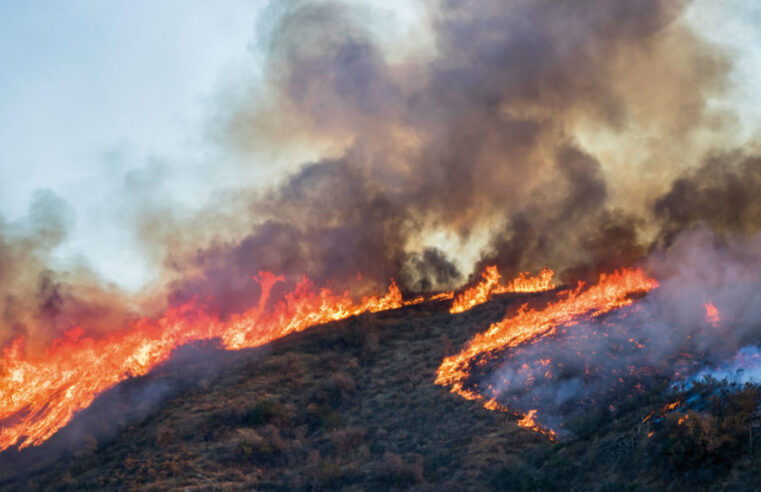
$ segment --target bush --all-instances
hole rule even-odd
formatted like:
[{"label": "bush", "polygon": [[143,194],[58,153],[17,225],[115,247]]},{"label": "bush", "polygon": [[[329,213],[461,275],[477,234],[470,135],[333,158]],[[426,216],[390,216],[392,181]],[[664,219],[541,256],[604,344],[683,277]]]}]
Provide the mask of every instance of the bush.
[{"label": "bush", "polygon": [[284,406],[279,401],[270,399],[260,399],[252,409],[245,414],[242,420],[244,424],[256,426],[262,425],[277,421],[280,421],[284,419],[286,415],[286,411]]},{"label": "bush", "polygon": [[288,448],[286,443],[281,437],[278,429],[275,426],[267,425],[260,434],[252,429],[241,428],[236,430],[230,439],[227,448],[233,451],[233,456],[236,461],[253,461],[259,463],[273,464]]},{"label": "bush", "polygon": [[174,439],[174,433],[172,429],[167,425],[163,425],[158,427],[156,431],[156,444],[160,447],[164,447],[170,444]]},{"label": "bush", "polygon": [[312,432],[320,428],[330,431],[336,430],[342,428],[344,425],[343,417],[327,406],[311,403],[306,407],[306,422]]},{"label": "bush", "polygon": [[367,433],[365,429],[357,427],[352,427],[350,426],[332,433],[330,437],[337,454],[343,456],[350,454],[350,452],[358,448],[363,443]]},{"label": "bush", "polygon": [[406,488],[423,482],[423,457],[415,454],[413,463],[405,463],[400,456],[394,453],[387,452],[381,462],[376,468],[375,472],[377,480],[384,486],[390,488],[392,487],[400,489]]}]

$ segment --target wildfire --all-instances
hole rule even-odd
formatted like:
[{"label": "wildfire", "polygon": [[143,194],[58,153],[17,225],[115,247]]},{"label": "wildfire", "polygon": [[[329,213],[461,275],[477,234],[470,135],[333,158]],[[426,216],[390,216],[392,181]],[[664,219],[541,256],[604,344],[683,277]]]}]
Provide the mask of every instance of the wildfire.
[{"label": "wildfire", "polygon": [[[302,331],[312,326],[346,318],[366,312],[377,312],[422,303],[424,296],[405,301],[393,280],[384,296],[367,297],[355,303],[348,293],[336,294],[326,288],[317,288],[305,277],[278,303],[269,302],[273,286],[285,279],[268,272],[260,272],[255,279],[262,289],[257,306],[223,321],[192,303],[170,309],[157,319],[142,318],[124,329],[96,338],[85,336],[82,329],[74,327],[52,345],[43,355],[33,356],[25,354],[23,338],[17,338],[2,351],[0,362],[0,451],[18,444],[20,448],[41,444],[69,422],[76,412],[89,406],[97,396],[125,379],[146,374],[155,366],[167,360],[176,348],[196,340],[219,339],[224,347],[231,350],[260,346],[288,334]],[[497,322],[484,334],[477,336],[462,353],[446,359],[440,368],[436,383],[450,385],[453,391],[469,399],[482,399],[480,394],[462,387],[470,361],[481,354],[489,354],[551,331],[554,327],[590,310],[593,316],[632,302],[626,297],[629,293],[647,290],[657,285],[638,271],[628,271],[601,278],[600,284],[582,292],[581,286],[561,300],[539,312],[522,309],[517,317]],[[485,301],[493,294],[507,292],[530,292],[551,289],[553,272],[545,268],[536,278],[524,273],[506,285],[500,285],[497,267],[490,267],[483,273],[484,281],[461,294],[453,303],[452,312],[462,312]],[[453,291],[432,295],[428,300],[439,301],[455,298]],[[486,408],[509,411],[492,399]]]},{"label": "wildfire", "polygon": [[76,412],[90,405],[97,395],[129,377],[143,375],[168,358],[175,348],[196,340],[219,338],[227,350],[259,346],[290,333],[299,332],[311,326],[345,318],[365,312],[375,312],[402,307],[402,297],[398,287],[392,282],[384,296],[367,297],[355,304],[347,294],[337,295],[326,289],[317,289],[304,277],[294,289],[272,308],[267,309],[272,286],[284,279],[267,272],[260,272],[257,280],[262,288],[257,306],[224,322],[207,314],[192,304],[168,310],[161,319],[141,319],[128,329],[110,334],[100,339],[82,337],[82,330],[75,328],[54,343],[43,357],[27,357],[24,352],[24,339],[18,338],[2,351],[0,370],[0,451],[20,442],[19,448],[40,444],[69,422]]},{"label": "wildfire", "polygon": [[553,431],[542,427],[535,421],[535,417],[537,413],[537,409],[531,409],[518,421],[517,425],[524,428],[537,432],[544,434],[552,440],[555,440],[557,434]]},{"label": "wildfire", "polygon": [[704,305],[706,313],[705,318],[707,322],[715,327],[717,326],[720,320],[719,313],[718,309],[714,305],[711,301],[706,302]]},{"label": "wildfire", "polygon": [[433,301],[453,299],[454,296],[454,292],[450,291],[448,292],[444,292],[434,295],[429,299]]},{"label": "wildfire", "polygon": [[657,413],[661,417],[670,412],[681,405],[682,401],[678,400],[665,405],[658,411],[654,410],[649,413],[642,421],[644,423],[650,420]]},{"label": "wildfire", "polygon": [[[487,409],[501,409],[495,399],[496,395],[491,395],[488,400],[476,390],[466,388],[465,384],[474,361],[483,364],[498,353],[538,338],[553,334],[559,326],[570,324],[582,316],[595,317],[632,303],[632,295],[644,293],[658,286],[657,281],[648,277],[639,269],[629,269],[616,272],[610,275],[601,275],[597,284],[584,289],[584,284],[580,283],[575,289],[559,293],[556,301],[549,303],[541,310],[528,309],[526,305],[522,306],[516,315],[492,324],[488,330],[475,336],[459,354],[445,358],[438,370],[436,384],[450,387],[451,391],[467,399],[484,401]],[[527,427],[529,423],[535,425],[534,418],[537,411],[530,411],[521,422]]]},{"label": "wildfire", "polygon": [[450,314],[461,313],[487,301],[493,295],[511,292],[518,292],[525,293],[546,291],[554,288],[553,278],[555,273],[546,267],[535,277],[530,277],[528,273],[524,272],[504,286],[499,284],[500,276],[496,266],[488,266],[482,274],[483,280],[473,287],[466,290],[455,299],[450,309]]}]

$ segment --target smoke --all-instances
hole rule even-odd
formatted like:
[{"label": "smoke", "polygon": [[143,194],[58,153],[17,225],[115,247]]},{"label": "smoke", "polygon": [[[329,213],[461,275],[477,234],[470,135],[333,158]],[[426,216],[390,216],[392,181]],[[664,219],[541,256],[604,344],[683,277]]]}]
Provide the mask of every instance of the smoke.
[{"label": "smoke", "polygon": [[[702,223],[725,235],[754,233],[756,158],[739,151],[712,152],[704,165],[695,165],[727,133],[709,103],[727,90],[731,59],[681,20],[689,1],[599,0],[588,2],[465,0],[425,3],[418,34],[431,40],[429,48],[404,50],[374,29],[374,11],[349,2],[304,0],[270,3],[256,41],[265,49],[264,86],[237,79],[231,83],[239,89],[219,98],[212,123],[215,144],[235,162],[227,170],[242,177],[239,187],[217,191],[199,213],[165,201],[149,177],[132,176],[125,187],[133,198],[128,215],[151,258],[161,258],[155,274],[166,286],[152,307],[193,301],[224,317],[253,306],[260,290],[251,277],[266,269],[286,278],[273,292],[273,301],[306,274],[317,284],[362,295],[383,288],[393,277],[406,294],[453,288],[492,262],[508,275],[549,265],[565,280],[584,278],[641,260],[652,251],[669,246],[681,232]],[[3,324],[0,343],[20,333],[41,341],[78,325],[90,333],[123,327],[143,301],[123,294],[81,266],[61,268],[50,257],[66,235],[65,208],[40,201],[23,225],[0,224],[0,257]],[[283,170],[272,163],[266,171],[280,177],[276,183],[249,182],[251,164],[269,149],[297,149],[321,148],[321,155]],[[460,257],[468,250],[476,265]],[[614,142],[617,152],[602,151]]]},{"label": "smoke", "polygon": [[[645,268],[659,280],[660,286],[632,306],[602,318],[583,321],[563,327],[558,334],[520,347],[504,355],[500,368],[484,380],[493,386],[500,402],[516,410],[538,409],[538,421],[556,429],[567,419],[583,414],[591,408],[614,408],[631,396],[642,394],[665,381],[672,383],[691,381],[707,373],[724,374],[733,363],[726,363],[749,345],[757,343],[761,334],[761,288],[761,236],[757,235],[747,240],[724,241],[706,227],[679,235],[668,249],[654,254],[644,262]],[[709,316],[708,304],[718,309],[715,317]],[[720,370],[706,371],[706,367]]]},{"label": "smoke", "polygon": [[761,197],[758,192],[761,187],[761,158],[738,151],[717,153],[708,157],[700,167],[682,176],[673,183],[671,189],[656,201],[653,211],[661,224],[661,241],[669,243],[675,235],[700,223],[705,224],[722,236],[728,237],[740,235],[745,236],[756,234],[761,228]]},{"label": "smoke", "polygon": [[73,221],[73,212],[63,200],[50,191],[38,191],[33,197],[27,216],[16,222],[6,222],[0,218],[0,314],[3,328],[0,332],[0,345],[4,345],[14,338],[22,336],[29,341],[26,348],[30,350],[39,350],[74,327],[78,327],[91,333],[102,333],[126,324],[135,314],[136,305],[114,286],[103,284],[95,273],[80,264],[67,269],[57,269],[53,252],[66,240],[67,232]]},{"label": "smoke", "polygon": [[761,352],[757,346],[747,346],[740,349],[734,357],[727,361],[723,361],[715,367],[703,369],[679,386],[681,388],[689,388],[694,382],[703,381],[709,378],[718,381],[726,381],[731,384],[741,387],[748,383],[756,385],[761,384]]},{"label": "smoke", "polygon": [[[301,275],[359,292],[384,285],[393,276],[406,292],[450,288],[461,280],[457,270],[476,274],[484,264],[495,263],[508,273],[551,266],[567,279],[585,277],[642,259],[665,225],[659,204],[654,213],[649,201],[667,192],[669,182],[694,165],[693,161],[662,164],[703,129],[711,114],[706,101],[722,92],[730,65],[719,49],[698,37],[680,18],[687,2],[621,1],[580,4],[545,1],[456,1],[429,3],[420,30],[432,33],[432,52],[392,53],[371,28],[371,12],[341,2],[305,1],[270,6],[266,34],[260,41],[267,50],[267,90],[248,91],[221,112],[219,140],[244,159],[255,148],[320,143],[330,156],[302,165],[281,182],[263,191],[251,191],[247,200],[248,233],[237,230],[191,250],[170,251],[173,299],[198,297],[223,314],[240,310],[257,298],[250,276],[259,270],[272,270],[295,282]],[[658,129],[659,138],[639,142],[635,155],[659,182],[616,179],[630,165],[617,158],[604,163],[583,145],[583,129],[592,125],[628,142],[645,127]],[[463,264],[448,245],[430,243],[441,231],[472,249],[480,236],[489,238],[476,265]],[[203,217],[183,228],[194,230],[207,228]],[[637,84],[646,77],[659,79],[656,84]],[[631,194],[642,198],[629,204]]]}]

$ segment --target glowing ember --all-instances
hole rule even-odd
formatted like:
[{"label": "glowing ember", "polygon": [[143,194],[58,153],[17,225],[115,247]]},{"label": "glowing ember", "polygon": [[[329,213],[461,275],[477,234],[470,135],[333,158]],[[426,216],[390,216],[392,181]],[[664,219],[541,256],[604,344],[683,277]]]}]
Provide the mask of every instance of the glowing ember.
[{"label": "glowing ember", "polygon": [[518,292],[525,293],[546,291],[554,288],[553,278],[555,273],[546,267],[535,277],[530,277],[525,271],[506,285],[499,285],[500,275],[496,266],[488,266],[482,274],[483,280],[473,287],[465,291],[455,299],[449,313],[461,313],[487,301],[493,295],[511,292]]},{"label": "glowing ember", "polygon": [[[503,409],[496,405],[496,394],[490,395],[488,400],[476,390],[464,387],[474,363],[482,365],[499,353],[539,338],[552,335],[559,326],[568,325],[578,320],[581,316],[595,317],[632,303],[632,295],[646,293],[658,285],[654,279],[647,277],[639,268],[620,271],[610,275],[601,275],[598,283],[585,289],[581,282],[576,289],[558,294],[558,300],[547,304],[544,309],[538,311],[522,306],[517,314],[492,324],[486,332],[476,335],[460,353],[444,359],[438,370],[436,384],[449,386],[452,392],[470,400],[486,401],[485,406],[490,409]],[[527,423],[535,417],[533,413]]]},{"label": "glowing ember", "polygon": [[347,294],[337,295],[326,289],[316,289],[306,277],[280,302],[267,310],[267,305],[272,287],[283,278],[261,271],[257,279],[261,286],[261,295],[257,306],[224,322],[203,312],[191,304],[169,310],[159,319],[141,319],[127,330],[111,333],[99,339],[82,337],[82,331],[76,328],[52,345],[43,357],[26,357],[23,338],[19,338],[3,350],[0,371],[0,451],[20,442],[20,448],[42,443],[71,420],[75,412],[87,407],[97,395],[129,377],[143,375],[168,358],[175,348],[196,340],[219,338],[227,349],[256,347],[288,334],[301,331],[311,326],[345,318],[365,312],[374,312],[402,307],[402,297],[398,287],[392,282],[385,296],[365,298],[355,304]]},{"label": "glowing ember", "polygon": [[644,423],[650,420],[657,413],[661,418],[668,413],[672,411],[681,405],[681,400],[678,400],[671,403],[665,405],[658,411],[655,410],[649,413],[642,421]]},{"label": "glowing ember", "polygon": [[715,327],[717,326],[720,320],[719,313],[718,309],[714,305],[711,301],[704,304],[706,312],[705,318],[707,322]]}]

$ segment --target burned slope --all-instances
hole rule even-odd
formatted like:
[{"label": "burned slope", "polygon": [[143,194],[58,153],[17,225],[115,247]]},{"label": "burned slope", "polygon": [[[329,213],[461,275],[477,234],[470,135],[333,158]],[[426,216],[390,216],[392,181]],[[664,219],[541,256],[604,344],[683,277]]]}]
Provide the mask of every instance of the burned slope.
[{"label": "burned slope", "polygon": [[[480,403],[465,400],[432,383],[443,357],[459,349],[466,340],[526,300],[543,303],[551,294],[525,296],[508,294],[460,315],[450,315],[445,304],[424,304],[324,325],[277,341],[256,352],[216,352],[218,370],[187,385],[141,421],[132,423],[114,438],[90,438],[72,454],[41,471],[12,478],[6,474],[5,489],[142,489],[380,490],[416,488],[434,490],[536,490],[629,488],[646,490],[655,488],[749,486],[757,466],[753,458],[761,444],[761,435],[753,440],[753,432],[761,423],[757,415],[758,393],[752,386],[730,392],[704,387],[693,388],[693,393],[703,392],[705,405],[642,421],[652,411],[658,412],[675,397],[665,386],[625,401],[613,412],[606,408],[590,411],[566,425],[573,434],[561,443],[551,443],[541,435],[518,427],[514,415],[486,410]],[[163,368],[182,372],[184,365]],[[689,413],[688,423],[678,421]]]}]

